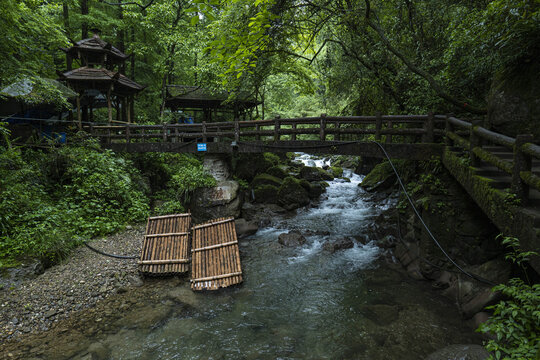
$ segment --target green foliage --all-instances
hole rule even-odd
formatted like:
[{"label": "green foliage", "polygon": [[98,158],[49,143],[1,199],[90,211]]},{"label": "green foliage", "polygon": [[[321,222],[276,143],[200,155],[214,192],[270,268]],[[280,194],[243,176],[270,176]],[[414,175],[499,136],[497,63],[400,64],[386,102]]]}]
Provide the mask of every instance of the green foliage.
[{"label": "green foliage", "polygon": [[30,256],[55,260],[62,257],[83,238],[109,233],[119,229],[126,223],[144,219],[148,212],[148,199],[141,189],[138,172],[130,162],[115,156],[111,151],[102,151],[93,144],[89,146],[80,146],[49,149],[45,152],[28,150],[24,152],[17,148],[0,150],[0,258],[11,259]]},{"label": "green foliage", "polygon": [[205,187],[211,187],[216,185],[216,180],[210,175],[205,172],[201,162],[191,155],[179,154],[145,154],[142,156],[143,164],[149,164],[142,167],[147,171],[151,178],[156,178],[165,186],[158,190],[153,198],[164,202],[155,212],[158,214],[177,213],[185,211],[187,205],[194,190]]},{"label": "green foliage", "polygon": [[[493,315],[484,323],[480,325],[477,331],[490,334],[494,337],[485,344],[486,349],[492,352],[490,359],[538,359],[540,355],[540,284],[528,285],[520,278],[513,278],[506,284],[498,284],[492,290],[501,292],[505,299],[496,304],[485,308],[493,311]],[[539,254],[533,251],[522,252],[518,238],[500,235],[496,239],[502,239],[502,244],[510,249],[505,258],[511,261],[526,271],[526,264],[531,256]]]},{"label": "green foliage", "polygon": [[515,278],[510,280],[508,284],[501,284],[493,288],[493,291],[500,291],[507,299],[487,308],[493,311],[493,316],[479,327],[478,331],[494,335],[495,339],[488,340],[485,345],[486,349],[494,354],[489,359],[537,359],[540,354],[540,284],[530,285],[525,284],[523,280]]}]

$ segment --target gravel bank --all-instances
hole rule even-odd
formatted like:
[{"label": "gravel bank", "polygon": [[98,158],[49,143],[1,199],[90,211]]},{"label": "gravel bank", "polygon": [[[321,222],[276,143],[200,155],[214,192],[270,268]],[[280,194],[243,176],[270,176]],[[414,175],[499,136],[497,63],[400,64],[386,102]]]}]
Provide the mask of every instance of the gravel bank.
[{"label": "gravel bank", "polygon": [[[35,277],[6,284],[0,292],[0,342],[10,339],[16,339],[22,334],[32,333],[49,330],[52,325],[78,311],[93,307],[100,301],[114,294],[124,292],[134,287],[142,286],[143,282],[138,275],[136,260],[122,260],[96,254],[85,247],[81,247],[74,250],[70,256],[62,263],[48,269],[42,274]],[[121,233],[104,238],[94,240],[88,244],[96,248],[110,253],[126,255],[139,255],[144,233],[144,224],[139,224]]]}]

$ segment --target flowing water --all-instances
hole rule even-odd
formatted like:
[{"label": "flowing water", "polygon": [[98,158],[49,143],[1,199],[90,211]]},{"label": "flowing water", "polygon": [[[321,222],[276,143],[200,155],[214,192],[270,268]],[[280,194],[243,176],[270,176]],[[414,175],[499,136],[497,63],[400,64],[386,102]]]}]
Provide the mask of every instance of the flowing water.
[{"label": "flowing water", "polygon": [[[209,293],[192,293],[184,283],[175,290],[189,306],[163,300],[160,305],[168,309],[149,326],[123,322],[95,339],[108,349],[108,358],[115,359],[419,359],[448,344],[478,342],[478,338],[462,324],[455,306],[432,291],[428,285],[409,280],[406,275],[385,264],[383,250],[378,248],[376,240],[369,230],[374,219],[396,200],[374,201],[358,185],[362,178],[348,170],[345,174],[351,181],[333,180],[316,208],[302,209],[293,218],[275,219],[273,227],[260,230],[257,234],[241,241],[240,248],[245,281],[240,287]],[[296,228],[307,234],[307,244],[296,248],[283,247],[277,243],[278,234]],[[362,237],[352,248],[331,253],[323,249],[324,241],[346,237]],[[321,166],[322,162],[303,155],[298,160]],[[139,317],[127,314],[126,318]],[[78,356],[86,354],[83,349]]]}]

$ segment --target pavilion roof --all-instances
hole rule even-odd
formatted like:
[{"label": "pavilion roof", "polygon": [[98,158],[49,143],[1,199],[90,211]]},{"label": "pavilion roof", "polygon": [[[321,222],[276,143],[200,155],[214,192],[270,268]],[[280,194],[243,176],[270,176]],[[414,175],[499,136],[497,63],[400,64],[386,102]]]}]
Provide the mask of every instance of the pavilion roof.
[{"label": "pavilion roof", "polygon": [[170,107],[173,106],[187,108],[212,108],[233,109],[237,107],[240,109],[246,109],[254,107],[261,103],[249,97],[245,94],[241,94],[235,99],[229,100],[230,93],[223,91],[213,91],[212,90],[194,86],[180,85],[167,85],[167,95],[166,105]]},{"label": "pavilion roof", "polygon": [[107,86],[114,85],[114,90],[124,92],[135,93],[142,90],[146,87],[117,72],[115,72],[102,68],[81,67],[76,69],[59,74],[62,80],[66,80],[71,85],[75,85],[76,88],[92,88],[97,83]]},{"label": "pavilion roof", "polygon": [[92,38],[83,39],[77,42],[71,47],[63,50],[66,52],[71,53],[77,58],[79,52],[85,52],[106,53],[122,61],[130,57],[124,53],[110,43],[107,42],[102,39],[95,33]]}]

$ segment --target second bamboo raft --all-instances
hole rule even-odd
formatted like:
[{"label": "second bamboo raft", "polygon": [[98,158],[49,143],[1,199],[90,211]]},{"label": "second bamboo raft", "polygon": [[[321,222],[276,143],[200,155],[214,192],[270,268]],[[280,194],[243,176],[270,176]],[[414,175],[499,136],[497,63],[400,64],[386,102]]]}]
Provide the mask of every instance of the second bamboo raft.
[{"label": "second bamboo raft", "polygon": [[192,228],[192,273],[191,288],[194,290],[215,290],[243,282],[238,242],[235,227],[234,218],[219,218]]}]

